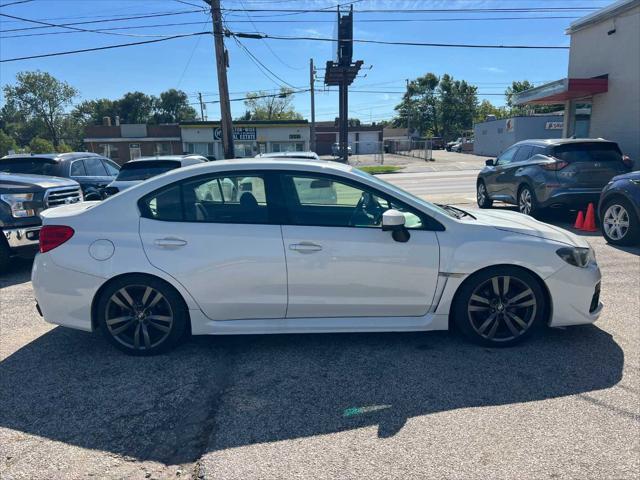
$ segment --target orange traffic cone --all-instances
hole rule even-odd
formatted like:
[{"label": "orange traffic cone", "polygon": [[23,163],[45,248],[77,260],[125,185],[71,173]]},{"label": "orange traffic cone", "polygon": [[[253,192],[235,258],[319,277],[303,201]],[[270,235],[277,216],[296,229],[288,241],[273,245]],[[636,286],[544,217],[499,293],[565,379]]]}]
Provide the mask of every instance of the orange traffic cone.
[{"label": "orange traffic cone", "polygon": [[584,231],[593,232],[598,231],[595,220],[595,213],[593,203],[589,203],[585,220],[583,226],[582,230]]},{"label": "orange traffic cone", "polygon": [[578,211],[577,217],[574,226],[574,228],[580,230],[583,228],[584,224],[584,215],[582,211]]}]

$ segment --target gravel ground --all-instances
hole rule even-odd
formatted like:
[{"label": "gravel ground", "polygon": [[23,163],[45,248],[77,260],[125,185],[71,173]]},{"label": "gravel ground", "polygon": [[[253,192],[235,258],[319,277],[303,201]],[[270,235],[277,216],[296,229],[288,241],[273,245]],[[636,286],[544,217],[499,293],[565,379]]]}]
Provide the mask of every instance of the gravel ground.
[{"label": "gravel ground", "polygon": [[99,336],[48,325],[35,313],[29,276],[30,262],[18,262],[0,278],[0,479],[159,478],[258,479],[409,478],[490,479],[639,479],[640,439],[640,249],[618,249],[607,245],[599,235],[590,236],[603,272],[603,315],[596,325],[543,331],[523,345],[509,349],[486,349],[471,345],[450,333],[286,335],[196,338],[170,354],[151,358],[131,358],[116,352]]}]

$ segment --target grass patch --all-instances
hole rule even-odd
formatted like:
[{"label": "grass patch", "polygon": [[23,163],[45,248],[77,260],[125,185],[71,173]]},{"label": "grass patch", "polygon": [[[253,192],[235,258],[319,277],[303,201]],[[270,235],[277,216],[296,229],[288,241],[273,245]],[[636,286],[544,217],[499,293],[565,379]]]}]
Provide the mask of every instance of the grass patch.
[{"label": "grass patch", "polygon": [[403,168],[399,166],[385,165],[381,165],[379,166],[369,166],[357,167],[360,169],[370,174],[382,174],[393,173]]}]

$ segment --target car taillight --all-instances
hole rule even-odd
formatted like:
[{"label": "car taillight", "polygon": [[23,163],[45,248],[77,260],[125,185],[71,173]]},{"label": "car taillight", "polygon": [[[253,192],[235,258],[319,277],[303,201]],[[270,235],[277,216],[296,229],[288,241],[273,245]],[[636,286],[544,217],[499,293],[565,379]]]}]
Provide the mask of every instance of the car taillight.
[{"label": "car taillight", "polygon": [[39,236],[39,249],[41,253],[47,252],[61,245],[70,239],[73,235],[74,231],[71,227],[55,225],[46,225],[41,228]]},{"label": "car taillight", "polygon": [[633,162],[629,156],[627,155],[623,155],[622,158],[622,160],[625,165],[626,166],[631,169],[633,168]]},{"label": "car taillight", "polygon": [[569,163],[565,161],[561,160],[558,160],[553,162],[540,164],[541,167],[546,170],[556,171],[565,168]]}]

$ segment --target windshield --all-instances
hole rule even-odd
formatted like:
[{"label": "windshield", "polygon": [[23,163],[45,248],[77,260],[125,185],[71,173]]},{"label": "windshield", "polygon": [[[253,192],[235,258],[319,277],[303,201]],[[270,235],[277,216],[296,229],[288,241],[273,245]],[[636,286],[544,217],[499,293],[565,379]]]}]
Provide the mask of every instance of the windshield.
[{"label": "windshield", "polygon": [[[407,197],[430,209],[442,214],[455,218],[459,218],[461,217],[452,210],[427,201],[408,192],[398,187],[375,176],[358,169],[354,168],[352,172],[362,177],[364,177],[376,183],[401,196]],[[461,211],[463,210],[457,209],[455,209]]]},{"label": "windshield", "polygon": [[122,166],[116,179],[118,181],[132,181],[145,180],[180,167],[181,163],[178,161],[142,161],[126,163]]},{"label": "windshield", "polygon": [[47,159],[27,158],[22,159],[12,159],[0,161],[0,172],[15,174],[28,174],[45,175],[50,176],[55,175],[56,162]]}]

